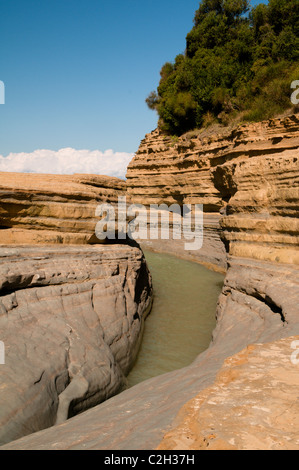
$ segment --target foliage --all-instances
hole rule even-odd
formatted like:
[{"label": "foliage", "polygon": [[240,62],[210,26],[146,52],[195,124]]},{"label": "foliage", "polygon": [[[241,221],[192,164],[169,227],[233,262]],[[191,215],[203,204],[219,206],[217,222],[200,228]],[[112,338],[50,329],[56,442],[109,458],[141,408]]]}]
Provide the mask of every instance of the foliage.
[{"label": "foliage", "polygon": [[243,113],[246,120],[259,120],[273,116],[290,106],[290,88],[291,80],[295,75],[299,65],[299,0],[269,0],[268,5],[260,4],[251,9],[249,0],[202,0],[195,14],[194,26],[187,36],[185,53],[178,55],[173,63],[167,62],[162,68],[160,74],[161,78],[157,91],[151,93],[146,101],[150,109],[154,109],[159,113],[159,127],[168,133],[179,135],[187,131],[215,121],[226,123],[237,113]]}]

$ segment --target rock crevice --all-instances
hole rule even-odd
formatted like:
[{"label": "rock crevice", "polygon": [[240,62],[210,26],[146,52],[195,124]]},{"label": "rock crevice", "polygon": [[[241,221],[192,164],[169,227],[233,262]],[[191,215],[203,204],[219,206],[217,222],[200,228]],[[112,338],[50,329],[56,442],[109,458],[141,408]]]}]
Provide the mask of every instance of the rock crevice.
[{"label": "rock crevice", "polygon": [[[154,449],[195,449],[218,448],[299,449],[296,414],[288,410],[297,410],[298,366],[291,362],[292,344],[299,339],[299,312],[298,308],[299,288],[299,171],[298,157],[299,139],[299,123],[298,114],[223,131],[218,134],[191,132],[178,139],[172,139],[156,130],[146,136],[128,169],[127,178],[127,189],[130,200],[148,207],[152,204],[204,204],[204,247],[196,254],[186,253],[181,242],[147,240],[144,244],[153,249],[170,252],[219,268],[227,268],[225,283],[217,306],[217,324],[210,347],[188,367],[144,382],[73,418],[62,426],[42,431],[5,446],[1,449]],[[16,301],[11,299],[7,302],[11,305]],[[113,324],[113,316],[108,320]]]}]

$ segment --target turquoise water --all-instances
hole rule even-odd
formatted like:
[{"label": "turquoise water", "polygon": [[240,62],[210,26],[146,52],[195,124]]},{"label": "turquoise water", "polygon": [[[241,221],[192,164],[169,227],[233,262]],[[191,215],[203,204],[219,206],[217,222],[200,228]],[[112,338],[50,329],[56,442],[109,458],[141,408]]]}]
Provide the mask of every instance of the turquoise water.
[{"label": "turquoise water", "polygon": [[212,332],[216,324],[215,314],[217,302],[223,285],[224,275],[210,270],[196,263],[179,259],[174,256],[145,251],[146,259],[153,278],[154,294],[154,301],[152,310],[145,323],[144,337],[137,361],[128,378],[128,385],[132,386],[149,378],[187,366],[202,352],[207,349],[210,343]]}]

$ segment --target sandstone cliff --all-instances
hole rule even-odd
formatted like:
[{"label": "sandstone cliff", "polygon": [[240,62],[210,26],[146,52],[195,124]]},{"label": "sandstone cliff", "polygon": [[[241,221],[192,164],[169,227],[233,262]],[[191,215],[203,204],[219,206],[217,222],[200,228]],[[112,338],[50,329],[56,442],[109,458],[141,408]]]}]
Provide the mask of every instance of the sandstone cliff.
[{"label": "sandstone cliff", "polygon": [[117,178],[93,175],[56,175],[9,173],[0,172],[0,244],[46,244],[61,243],[72,244],[101,243],[95,236],[95,226],[99,219],[96,215],[96,207],[102,203],[109,203],[116,206],[119,196],[124,196],[125,182]]},{"label": "sandstone cliff", "polygon": [[239,127],[230,134],[231,148],[229,152],[225,152],[223,160],[212,171],[212,176],[215,186],[220,192],[223,200],[228,202],[225,208],[225,215],[221,220],[222,235],[227,244],[228,253],[233,256],[284,263],[289,263],[299,265],[299,226],[298,211],[299,189],[299,118],[295,115],[284,119],[275,119],[266,122]]},{"label": "sandstone cliff", "polygon": [[[225,283],[217,308],[217,324],[210,347],[188,367],[147,381],[70,420],[63,426],[43,431],[10,444],[2,449],[152,449],[158,447],[165,435],[161,448],[261,448],[298,449],[297,424],[297,408],[298,365],[291,363],[292,343],[299,335],[299,290],[298,241],[299,180],[298,175],[299,121],[297,115],[244,126],[215,135],[188,134],[177,141],[162,135],[157,131],[147,135],[128,170],[128,192],[133,201],[148,205],[154,203],[203,203],[205,208],[205,240],[203,249],[195,256],[201,262],[228,267]],[[149,241],[153,249],[171,250],[171,243]],[[178,242],[175,246],[176,254],[188,256]]]},{"label": "sandstone cliff", "polygon": [[85,175],[64,176],[6,173],[0,173],[0,339],[5,347],[5,364],[0,365],[0,444],[4,443],[62,422],[68,418],[102,402],[122,390],[126,383],[126,377],[135,361],[142,337],[144,321],[150,309],[152,297],[151,278],[142,252],[138,246],[124,244],[88,246],[99,242],[95,236],[95,226],[99,219],[95,216],[97,204],[108,202],[115,205],[119,196],[124,194],[124,182],[115,178]]},{"label": "sandstone cliff", "polygon": [[146,247],[178,254],[183,250],[185,258],[197,259],[202,263],[219,267],[223,269],[226,267],[226,258],[224,246],[220,238],[219,212],[223,204],[220,193],[213,183],[211,169],[215,163],[217,149],[222,143],[212,144],[197,138],[187,137],[176,139],[166,136],[156,130],[146,136],[142,142],[136,155],[128,167],[127,175],[127,188],[128,196],[136,203],[142,204],[148,207],[151,204],[195,204],[204,204],[204,243],[200,252],[186,252],[182,247],[182,243],[176,240],[171,240],[171,244],[164,240],[143,242]]},{"label": "sandstone cliff", "polygon": [[185,405],[180,412],[177,419],[177,427],[166,435],[157,450],[290,450],[299,449],[299,406],[296,406],[299,382],[298,365],[293,364],[290,359],[290,352],[293,341],[298,341],[298,336],[267,344],[259,344],[250,346],[238,354],[226,360],[217,376],[215,383]]},{"label": "sandstone cliff", "polygon": [[1,339],[5,345],[5,364],[0,366],[0,440],[2,444],[60,422],[101,402],[120,391],[126,384],[125,378],[135,361],[140,346],[145,318],[150,309],[151,295],[151,282],[143,256],[139,249],[124,246],[110,247],[44,247],[0,248],[0,323]]},{"label": "sandstone cliff", "polygon": [[[213,135],[191,132],[177,139],[165,136],[156,130],[146,136],[142,142],[136,155],[128,167],[127,182],[128,193],[134,202],[145,204],[177,203],[181,204],[204,204],[204,244],[200,252],[191,254],[201,261],[224,267],[226,259],[223,243],[231,255],[299,264],[299,237],[298,206],[299,188],[298,184],[299,170],[298,150],[299,142],[299,118],[294,115],[283,119],[276,119],[256,124],[245,125]],[[175,241],[172,245],[176,252],[180,251],[179,243]],[[171,246],[164,241],[163,248],[172,251]],[[159,243],[151,242],[155,249]]]}]

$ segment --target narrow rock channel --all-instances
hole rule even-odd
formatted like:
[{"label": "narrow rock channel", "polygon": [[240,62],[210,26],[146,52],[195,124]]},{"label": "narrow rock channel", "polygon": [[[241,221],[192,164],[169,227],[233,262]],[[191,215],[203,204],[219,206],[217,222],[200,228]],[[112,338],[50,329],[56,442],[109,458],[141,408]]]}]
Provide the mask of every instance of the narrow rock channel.
[{"label": "narrow rock channel", "polygon": [[128,378],[128,386],[130,387],[149,378],[187,366],[202,352],[208,348],[211,340],[212,332],[216,325],[215,313],[218,299],[223,285],[224,275],[212,271],[194,262],[183,260],[171,255],[156,253],[145,251],[146,259],[153,278],[154,292],[154,300],[152,310],[145,323],[145,329],[141,349],[136,363]]}]

